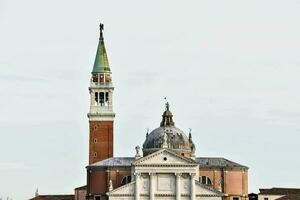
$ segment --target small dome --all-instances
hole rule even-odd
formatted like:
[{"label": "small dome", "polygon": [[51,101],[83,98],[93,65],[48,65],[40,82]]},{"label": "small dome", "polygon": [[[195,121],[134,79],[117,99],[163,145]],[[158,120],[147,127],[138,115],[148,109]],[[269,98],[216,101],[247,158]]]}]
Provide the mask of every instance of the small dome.
[{"label": "small dome", "polygon": [[166,105],[166,109],[163,114],[162,117],[162,122],[160,123],[160,127],[154,129],[151,133],[146,135],[146,139],[143,145],[143,152],[144,156],[149,154],[162,148],[166,148],[171,149],[177,153],[184,156],[191,157],[191,156],[195,151],[195,147],[193,142],[192,141],[191,135],[190,133],[188,138],[185,133],[181,130],[179,128],[175,127],[175,123],[174,123],[172,118],[173,116],[170,110],[169,109],[169,105],[168,102]]}]

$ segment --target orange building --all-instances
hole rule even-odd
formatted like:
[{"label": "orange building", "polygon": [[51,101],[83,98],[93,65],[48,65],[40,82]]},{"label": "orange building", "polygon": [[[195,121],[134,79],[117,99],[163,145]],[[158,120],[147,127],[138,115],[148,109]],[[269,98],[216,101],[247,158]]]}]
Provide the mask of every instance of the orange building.
[{"label": "orange building", "polygon": [[[87,178],[86,199],[93,200],[108,199],[108,192],[130,183],[137,178],[134,172],[133,162],[146,157],[162,149],[174,152],[180,157],[190,160],[198,165],[199,169],[196,179],[196,183],[222,193],[222,198],[228,200],[246,200],[248,192],[248,167],[223,158],[205,157],[196,157],[195,152],[196,147],[192,139],[192,133],[187,134],[175,126],[168,102],[162,116],[162,120],[159,127],[146,135],[145,141],[143,145],[143,156],[139,155],[139,147],[137,147],[137,155],[130,157],[114,157],[113,150],[113,127],[115,114],[113,111],[113,106],[112,99],[113,95],[112,75],[107,56],[103,36],[103,26],[101,23],[100,28],[100,37],[95,62],[92,73],[89,90],[90,94],[90,112],[88,113],[90,134],[89,132],[89,165],[86,167],[87,171]],[[198,199],[197,195],[193,196],[188,194],[179,195],[174,190],[174,196],[172,192],[166,196],[166,199],[184,199]],[[135,196],[135,199],[164,199],[163,195],[154,192],[153,197],[145,195],[141,195]],[[206,197],[201,197],[198,195],[200,199],[206,199]],[[127,199],[130,199],[129,194]]]}]

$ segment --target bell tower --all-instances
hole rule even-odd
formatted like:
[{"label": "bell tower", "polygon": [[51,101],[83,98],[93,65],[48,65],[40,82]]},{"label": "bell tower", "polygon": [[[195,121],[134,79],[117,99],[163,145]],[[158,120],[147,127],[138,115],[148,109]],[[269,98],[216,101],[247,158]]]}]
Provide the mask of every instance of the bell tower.
[{"label": "bell tower", "polygon": [[100,36],[95,60],[91,77],[89,90],[90,96],[90,110],[88,114],[89,124],[89,165],[94,163],[108,158],[113,157],[113,126],[115,115],[113,111],[113,92],[114,88],[112,82],[112,75],[109,64],[104,42],[103,33],[104,25],[100,23]]}]

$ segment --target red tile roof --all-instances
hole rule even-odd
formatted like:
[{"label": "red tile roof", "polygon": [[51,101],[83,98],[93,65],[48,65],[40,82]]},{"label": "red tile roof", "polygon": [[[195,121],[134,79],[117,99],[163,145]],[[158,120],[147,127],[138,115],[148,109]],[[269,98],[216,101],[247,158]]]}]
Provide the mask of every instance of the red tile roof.
[{"label": "red tile roof", "polygon": [[74,195],[39,195],[39,196],[29,199],[31,200],[73,200],[75,199]]}]

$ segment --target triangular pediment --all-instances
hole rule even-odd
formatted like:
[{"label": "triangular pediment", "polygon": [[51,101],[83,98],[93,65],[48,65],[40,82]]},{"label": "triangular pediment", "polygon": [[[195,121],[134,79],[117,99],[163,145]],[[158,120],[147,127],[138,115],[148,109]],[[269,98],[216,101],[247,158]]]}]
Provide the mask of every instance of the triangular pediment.
[{"label": "triangular pediment", "polygon": [[135,188],[135,181],[132,182],[127,184],[126,184],[111,191],[106,194],[109,196],[134,196]]},{"label": "triangular pediment", "polygon": [[181,156],[170,150],[166,149],[162,149],[155,152],[153,153],[137,160],[132,164],[135,165],[197,165],[197,164],[194,160]]},{"label": "triangular pediment", "polygon": [[195,186],[196,192],[196,196],[213,196],[222,197],[224,194],[223,193],[208,186],[202,184],[197,181],[196,182]]}]

